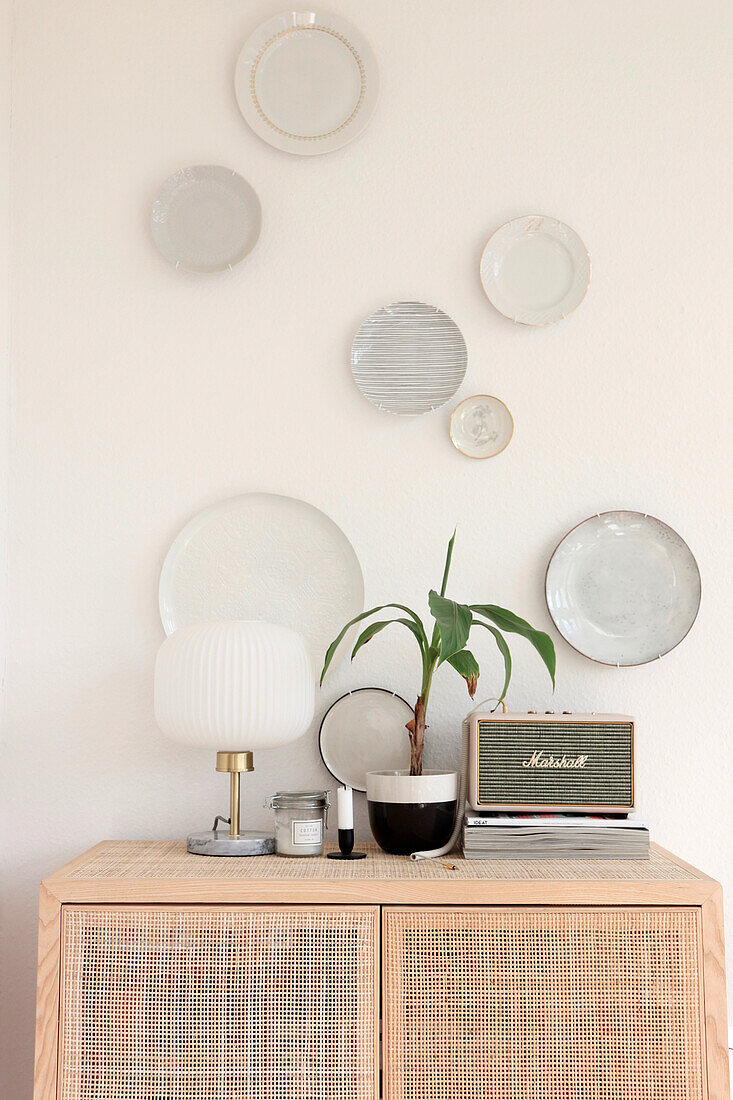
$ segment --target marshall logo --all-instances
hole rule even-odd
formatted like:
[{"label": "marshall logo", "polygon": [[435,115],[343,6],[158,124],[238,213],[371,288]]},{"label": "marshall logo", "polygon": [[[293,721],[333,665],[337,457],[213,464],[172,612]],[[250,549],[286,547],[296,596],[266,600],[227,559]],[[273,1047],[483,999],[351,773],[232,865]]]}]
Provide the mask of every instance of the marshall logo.
[{"label": "marshall logo", "polygon": [[589,755],[580,755],[576,757],[569,757],[563,754],[562,756],[556,757],[551,754],[546,754],[544,750],[535,750],[530,758],[522,761],[522,767],[527,768],[572,769],[572,770],[583,769],[589,759]]}]

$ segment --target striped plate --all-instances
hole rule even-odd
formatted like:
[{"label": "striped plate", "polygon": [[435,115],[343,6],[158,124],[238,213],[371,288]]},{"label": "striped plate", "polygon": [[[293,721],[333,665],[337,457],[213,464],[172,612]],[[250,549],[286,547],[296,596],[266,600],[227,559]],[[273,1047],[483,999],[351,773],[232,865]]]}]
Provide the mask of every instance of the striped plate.
[{"label": "striped plate", "polygon": [[419,302],[400,302],[383,307],[371,315],[360,327],[353,342],[351,354],[351,366],[354,379],[362,394],[378,408],[400,415],[417,415],[433,410],[450,400],[463,382],[467,365],[467,352],[464,338],[454,321],[439,308]]}]

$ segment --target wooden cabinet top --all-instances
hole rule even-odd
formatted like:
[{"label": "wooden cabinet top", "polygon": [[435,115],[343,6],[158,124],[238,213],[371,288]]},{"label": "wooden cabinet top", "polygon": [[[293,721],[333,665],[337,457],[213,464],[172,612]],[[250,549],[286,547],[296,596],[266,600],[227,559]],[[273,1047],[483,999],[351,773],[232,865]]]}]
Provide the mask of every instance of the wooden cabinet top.
[{"label": "wooden cabinet top", "polygon": [[44,887],[62,903],[283,904],[432,904],[455,905],[701,904],[720,888],[712,879],[654,844],[650,860],[553,859],[521,860],[467,860],[456,853],[442,860],[412,862],[408,857],[389,856],[372,844],[366,845],[367,859],[360,861],[335,861],[320,857],[208,857],[188,854],[183,842],[105,841],[96,846],[44,880]]}]

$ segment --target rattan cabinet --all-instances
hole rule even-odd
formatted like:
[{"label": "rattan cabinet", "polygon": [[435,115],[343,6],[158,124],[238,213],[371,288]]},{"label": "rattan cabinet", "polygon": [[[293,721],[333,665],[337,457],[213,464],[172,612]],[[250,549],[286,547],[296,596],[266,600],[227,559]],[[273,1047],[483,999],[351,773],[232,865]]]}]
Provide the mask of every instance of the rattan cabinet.
[{"label": "rattan cabinet", "polygon": [[99,845],[44,882],[41,892],[35,1100],[377,1100],[543,1100],[729,1100],[721,890],[711,879],[658,848],[649,861],[464,861],[415,863],[371,849],[365,862],[345,863],[316,859],[215,859],[188,855],[179,844],[110,842]]}]

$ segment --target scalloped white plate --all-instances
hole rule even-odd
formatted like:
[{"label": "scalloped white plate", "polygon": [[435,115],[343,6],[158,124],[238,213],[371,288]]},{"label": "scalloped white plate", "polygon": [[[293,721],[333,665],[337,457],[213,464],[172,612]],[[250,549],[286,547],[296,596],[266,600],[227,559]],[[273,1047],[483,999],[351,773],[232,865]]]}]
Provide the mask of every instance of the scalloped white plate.
[{"label": "scalloped white plate", "polygon": [[590,280],[590,258],[582,241],[574,230],[556,219],[545,216],[535,215],[514,219],[501,226],[490,238],[482,255],[480,269],[481,282],[488,298],[499,312],[516,322],[528,325],[546,325],[563,319],[578,306],[585,296]]},{"label": "scalloped white plate", "polygon": [[378,67],[370,46],[358,30],[345,20],[324,11],[285,11],[261,24],[245,43],[238,60],[235,75],[235,94],[243,117],[258,136],[276,148],[301,155],[314,155],[338,149],[353,140],[367,126],[376,105],[379,85]]}]

